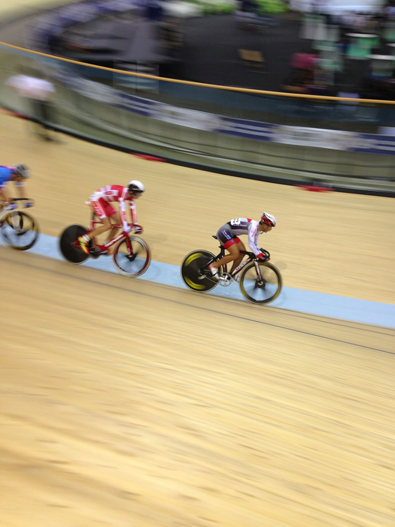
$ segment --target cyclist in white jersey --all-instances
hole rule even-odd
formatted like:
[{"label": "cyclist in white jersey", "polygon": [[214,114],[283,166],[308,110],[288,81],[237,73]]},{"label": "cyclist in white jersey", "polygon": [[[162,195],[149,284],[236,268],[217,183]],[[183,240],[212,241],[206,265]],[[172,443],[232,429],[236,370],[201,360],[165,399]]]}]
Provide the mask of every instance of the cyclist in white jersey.
[{"label": "cyclist in white jersey", "polygon": [[248,218],[236,218],[229,221],[220,228],[217,233],[217,237],[223,247],[231,253],[225,256],[216,262],[212,263],[209,267],[214,277],[219,278],[218,269],[221,265],[227,264],[233,262],[230,274],[240,264],[244,256],[240,251],[246,251],[245,244],[237,237],[240,235],[248,235],[248,244],[252,252],[260,259],[266,261],[265,257],[258,246],[258,238],[260,234],[270,232],[271,229],[276,226],[276,221],[275,217],[268,213],[264,212],[259,222]]}]

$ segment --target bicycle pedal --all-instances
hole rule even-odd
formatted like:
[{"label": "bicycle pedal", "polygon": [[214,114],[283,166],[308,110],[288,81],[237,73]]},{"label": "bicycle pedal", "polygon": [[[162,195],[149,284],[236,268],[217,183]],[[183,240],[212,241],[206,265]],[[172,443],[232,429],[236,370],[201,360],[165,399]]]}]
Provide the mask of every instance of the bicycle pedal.
[{"label": "bicycle pedal", "polygon": [[99,248],[97,247],[93,247],[89,249],[89,254],[92,258],[96,259],[97,258],[101,255],[101,252]]},{"label": "bicycle pedal", "polygon": [[205,279],[206,278],[211,278],[212,276],[211,272],[209,272],[205,270],[198,270],[198,275],[199,273],[198,279],[201,280]]},{"label": "bicycle pedal", "polygon": [[226,287],[230,285],[232,282],[232,278],[230,274],[229,273],[225,273],[222,275],[218,275],[218,279],[217,280],[220,284],[221,285]]}]

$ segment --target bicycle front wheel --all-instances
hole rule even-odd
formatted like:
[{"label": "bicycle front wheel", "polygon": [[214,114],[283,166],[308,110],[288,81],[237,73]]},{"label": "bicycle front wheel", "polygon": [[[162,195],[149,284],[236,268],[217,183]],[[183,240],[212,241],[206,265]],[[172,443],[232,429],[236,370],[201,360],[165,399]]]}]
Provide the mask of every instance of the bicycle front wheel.
[{"label": "bicycle front wheel", "polygon": [[32,216],[24,212],[18,211],[11,211],[6,217],[1,228],[1,234],[6,244],[15,249],[23,251],[31,248],[37,241],[39,233],[39,228],[37,223]]},{"label": "bicycle front wheel", "polygon": [[128,240],[125,238],[118,244],[114,252],[113,258],[113,262],[117,271],[126,276],[132,277],[136,277],[140,276],[147,271],[151,261],[151,255],[150,250],[146,242],[140,238],[132,236],[129,237],[130,245],[130,251]]},{"label": "bicycle front wheel", "polygon": [[[245,298],[255,303],[268,303],[273,301],[277,298],[281,291],[282,285],[282,278],[280,273],[276,267],[270,263],[266,262],[253,262],[248,264],[242,272],[240,279],[240,288]],[[259,270],[259,275],[255,266],[257,263]]]}]

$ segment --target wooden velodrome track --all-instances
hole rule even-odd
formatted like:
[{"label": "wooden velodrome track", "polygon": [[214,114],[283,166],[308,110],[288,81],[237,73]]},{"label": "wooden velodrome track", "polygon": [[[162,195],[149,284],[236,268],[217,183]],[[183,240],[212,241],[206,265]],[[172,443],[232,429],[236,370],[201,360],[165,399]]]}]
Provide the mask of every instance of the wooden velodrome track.
[{"label": "wooden velodrome track", "polygon": [[[394,330],[254,305],[122,277],[0,246],[1,367],[0,446],[0,527],[193,527],[344,527],[394,527]],[[43,143],[30,134],[27,123],[1,113],[1,164],[28,163],[34,175],[28,183],[29,195],[36,200],[35,214],[44,233],[56,236],[70,223],[87,224],[88,209],[84,203],[94,189],[104,184],[141,179],[148,189],[136,206],[155,260],[178,265],[186,253],[195,248],[216,249],[211,236],[226,219],[243,215],[257,218],[264,209],[276,215],[279,225],[263,241],[288,286],[393,304],[395,296],[394,201],[387,198],[334,193],[315,194],[288,187],[229,177],[143,160],[61,135],[61,144]]]},{"label": "wooden velodrome track", "polygon": [[[123,525],[143,526],[390,526],[394,524],[393,450],[394,334],[392,330],[300,314],[181,290],[110,274],[0,247],[2,332],[1,375],[2,398],[0,524],[5,527]],[[91,191],[103,184],[140,178],[148,190],[138,203],[139,216],[156,260],[177,264],[189,250],[201,247],[216,249],[210,236],[225,219],[244,214],[257,217],[263,208],[277,215],[279,225],[264,241],[282,271],[287,285],[385,302],[394,299],[393,199],[334,193],[322,194],[306,193],[298,189],[206,173],[140,159],[63,136],[61,144],[45,144],[29,134],[29,123],[1,114],[2,163],[28,162],[34,175],[27,185],[37,204],[33,211],[45,233],[57,236],[70,222],[86,224],[88,209],[84,203]]]}]

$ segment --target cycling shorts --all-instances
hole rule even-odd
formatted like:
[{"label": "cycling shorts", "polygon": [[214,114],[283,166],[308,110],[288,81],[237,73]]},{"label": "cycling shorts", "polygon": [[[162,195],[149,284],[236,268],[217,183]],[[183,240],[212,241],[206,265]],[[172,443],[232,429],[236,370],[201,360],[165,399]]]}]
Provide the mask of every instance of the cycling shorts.
[{"label": "cycling shorts", "polygon": [[97,200],[91,200],[91,205],[93,209],[96,216],[101,219],[108,217],[109,218],[115,214],[116,214],[116,210],[107,202],[102,198],[100,198],[96,201]]},{"label": "cycling shorts", "polygon": [[217,237],[223,247],[226,249],[230,246],[239,243],[241,240],[236,236],[235,236],[230,227],[228,224],[224,224],[217,232]]}]

